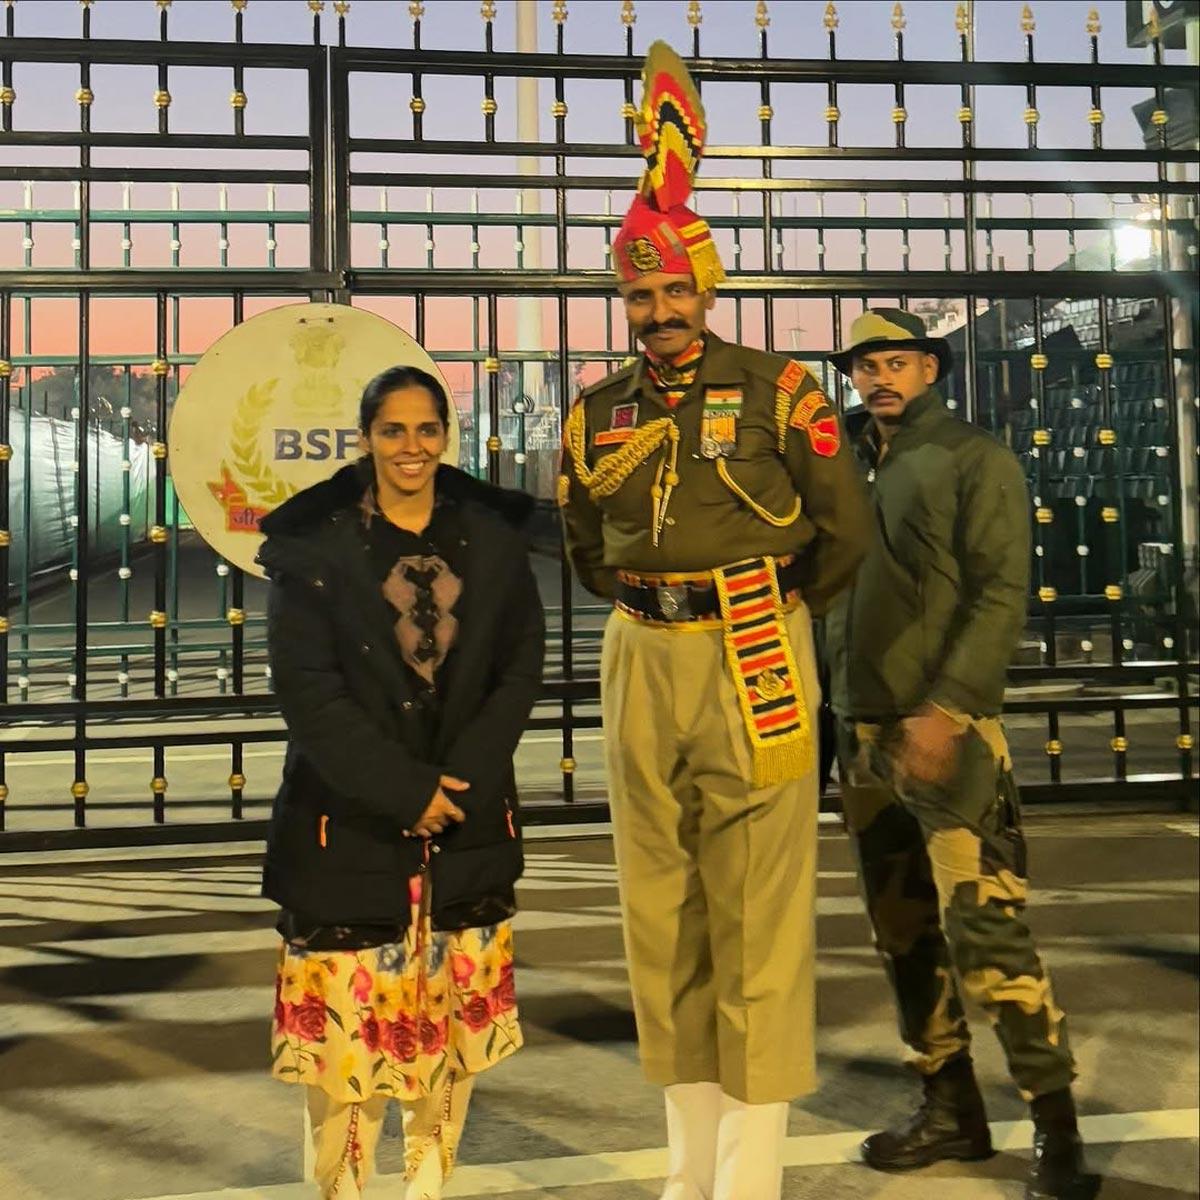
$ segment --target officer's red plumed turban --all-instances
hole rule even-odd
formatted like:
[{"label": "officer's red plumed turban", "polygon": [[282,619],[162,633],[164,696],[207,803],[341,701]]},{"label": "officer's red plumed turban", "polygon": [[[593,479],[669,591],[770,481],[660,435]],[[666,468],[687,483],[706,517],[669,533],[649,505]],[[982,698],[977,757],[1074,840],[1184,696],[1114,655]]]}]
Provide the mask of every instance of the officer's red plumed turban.
[{"label": "officer's red plumed turban", "polygon": [[643,71],[643,97],[635,122],[646,165],[636,196],[613,242],[615,271],[622,282],[631,282],[648,273],[693,274],[698,290],[707,291],[726,277],[708,224],[686,205],[705,142],[706,126],[703,105],[680,57],[661,40],[650,47]]}]

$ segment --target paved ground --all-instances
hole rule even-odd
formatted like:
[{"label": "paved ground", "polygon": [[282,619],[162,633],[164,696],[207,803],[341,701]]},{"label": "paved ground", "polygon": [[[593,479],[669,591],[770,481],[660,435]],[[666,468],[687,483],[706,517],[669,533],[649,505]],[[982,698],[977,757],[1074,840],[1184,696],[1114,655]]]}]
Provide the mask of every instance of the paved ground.
[{"label": "paved ground", "polygon": [[[188,1196],[210,1200],[312,1200],[302,1176],[300,1097],[267,1077],[265,1052],[274,947],[270,908],[255,896],[259,847],[229,846],[0,856],[0,1195],[7,1200],[124,1200]],[[1161,1200],[1198,1195],[1198,989],[1197,824],[1194,818],[1110,816],[1089,818],[1041,816],[1029,822],[1037,890],[1032,920],[1070,1020],[1081,1071],[1079,1098],[1105,1200]],[[664,1135],[659,1095],[639,1077],[621,946],[610,840],[601,836],[549,837],[531,844],[518,928],[518,990],[529,1046],[481,1081],[452,1195],[530,1200],[654,1200]],[[821,839],[819,1004],[821,1089],[791,1108],[786,1200],[874,1197],[997,1200],[1019,1197],[1029,1135],[1019,1103],[983,1022],[977,1057],[1002,1153],[984,1165],[936,1168],[909,1178],[876,1176],[850,1160],[860,1133],[905,1112],[913,1091],[897,1064],[897,1040],[882,976],[868,943],[845,839],[828,824]],[[392,1132],[382,1150],[378,1200],[396,1197],[401,1145]]]}]

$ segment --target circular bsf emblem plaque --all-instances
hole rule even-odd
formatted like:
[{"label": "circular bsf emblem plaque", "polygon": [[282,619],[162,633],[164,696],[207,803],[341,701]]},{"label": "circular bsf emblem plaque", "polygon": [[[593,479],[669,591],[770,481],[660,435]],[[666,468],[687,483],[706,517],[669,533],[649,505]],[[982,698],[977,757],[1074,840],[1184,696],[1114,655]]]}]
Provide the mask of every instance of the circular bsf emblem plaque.
[{"label": "circular bsf emblem plaque", "polygon": [[[259,521],[292,494],[333,474],[340,466],[360,456],[356,418],[362,389],[373,376],[392,365],[414,366],[431,374],[451,393],[434,361],[411,336],[387,320],[368,311],[335,304],[297,304],[269,310],[231,329],[209,348],[190,373],[174,405],[168,439],[171,474],[181,502],[201,536],[229,562],[257,576],[263,573],[254,561],[261,539]],[[457,464],[459,449],[458,417],[451,401],[449,441],[444,461]]]}]

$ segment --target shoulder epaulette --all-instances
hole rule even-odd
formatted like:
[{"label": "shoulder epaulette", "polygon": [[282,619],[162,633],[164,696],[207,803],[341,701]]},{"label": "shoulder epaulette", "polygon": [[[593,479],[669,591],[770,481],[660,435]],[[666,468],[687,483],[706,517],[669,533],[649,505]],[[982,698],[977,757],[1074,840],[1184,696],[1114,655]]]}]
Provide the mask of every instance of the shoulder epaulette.
[{"label": "shoulder epaulette", "polygon": [[583,400],[597,394],[616,383],[627,380],[638,365],[637,358],[585,388],[579,394],[579,399]]}]

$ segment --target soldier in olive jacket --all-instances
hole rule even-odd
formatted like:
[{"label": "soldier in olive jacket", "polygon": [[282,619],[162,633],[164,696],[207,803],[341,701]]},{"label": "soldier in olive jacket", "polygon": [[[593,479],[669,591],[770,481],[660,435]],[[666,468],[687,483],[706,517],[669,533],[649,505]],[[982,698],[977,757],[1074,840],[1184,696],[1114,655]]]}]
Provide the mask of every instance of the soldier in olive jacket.
[{"label": "soldier in olive jacket", "polygon": [[991,1154],[990,1130],[973,1073],[962,993],[985,1008],[1000,1037],[1012,1076],[1031,1108],[1036,1128],[1035,1158],[1026,1193],[1028,1200],[1090,1196],[1094,1181],[1084,1174],[1071,1090],[1074,1071],[1065,1022],[1023,916],[1027,896],[1026,857],[1012,764],[1000,718],[1007,668],[1025,626],[1030,547],[1028,495],[1020,464],[1010,451],[987,433],[952,416],[934,385],[950,370],[951,352],[945,340],[928,337],[920,319],[902,310],[877,309],[854,321],[847,348],[831,358],[862,396],[866,409],[847,418],[857,456],[873,495],[876,532],[856,579],[826,620],[844,811],[859,857],[863,890],[878,944],[896,995],[902,1033],[925,1087],[925,1101],[914,1118],[865,1140],[862,1157],[877,1170],[907,1169],[945,1158],[978,1159]]}]

